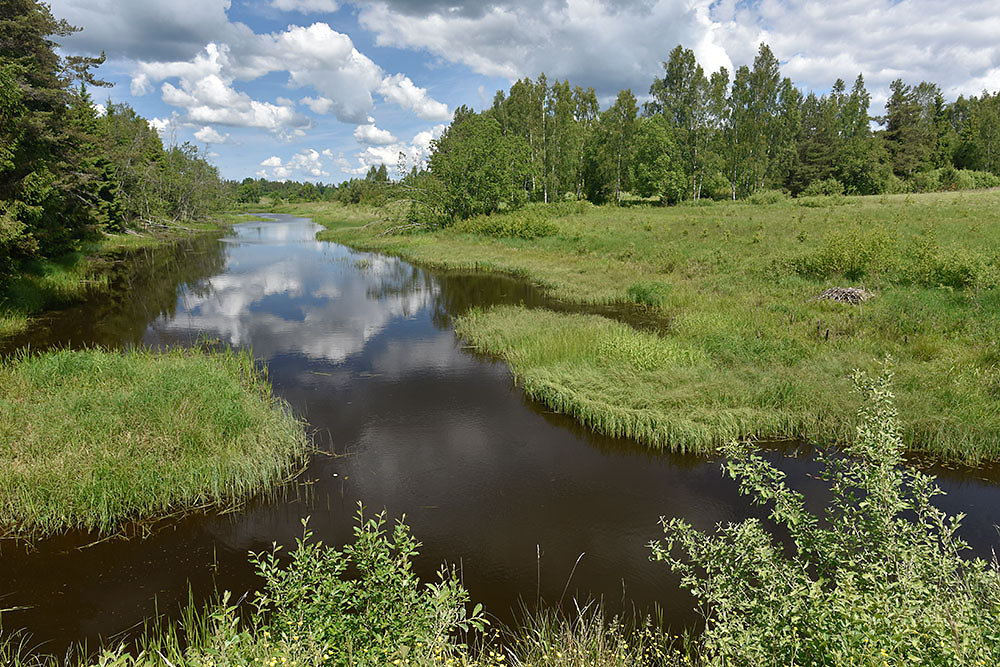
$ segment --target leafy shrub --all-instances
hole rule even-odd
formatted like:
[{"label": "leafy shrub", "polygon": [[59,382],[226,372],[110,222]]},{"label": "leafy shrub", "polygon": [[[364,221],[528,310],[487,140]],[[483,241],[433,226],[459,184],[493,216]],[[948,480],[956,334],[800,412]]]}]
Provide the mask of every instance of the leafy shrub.
[{"label": "leafy shrub", "polygon": [[820,180],[818,179],[813,181],[803,190],[802,195],[807,196],[836,195],[840,195],[844,194],[844,186],[838,179],[832,178]]},{"label": "leafy shrub", "polygon": [[589,202],[581,201],[538,204],[507,213],[477,216],[456,222],[454,227],[457,231],[495,238],[511,238],[532,239],[549,236],[558,232],[558,228],[552,221],[553,219],[582,213],[592,206]]},{"label": "leafy shrub", "polygon": [[720,172],[714,172],[708,176],[702,186],[702,192],[703,198],[719,201],[732,199],[732,183]]},{"label": "leafy shrub", "polygon": [[706,626],[700,641],[705,665],[832,665],[853,664],[992,665],[1000,662],[1000,575],[995,564],[961,557],[968,547],[956,534],[961,517],[949,517],[930,502],[942,493],[932,477],[903,466],[903,447],[891,390],[891,372],[887,366],[874,380],[857,372],[853,381],[864,397],[855,439],[846,445],[844,454],[820,453],[832,499],[822,518],[807,511],[803,495],[786,486],[783,473],[739,444],[729,445],[726,472],[756,504],[770,506],[769,518],[788,532],[790,549],[774,538],[758,518],[720,526],[714,535],[702,533],[680,519],[663,520],[665,540],[651,544],[654,558],[668,563],[706,611]]},{"label": "leafy shrub", "polygon": [[913,191],[923,193],[936,191],[941,189],[941,184],[938,171],[924,171],[915,173],[910,180]]},{"label": "leafy shrub", "polygon": [[869,230],[853,229],[849,231],[830,234],[826,239],[823,246],[794,262],[799,273],[823,278],[838,274],[855,281],[867,276],[890,273],[897,267],[898,245],[886,230],[880,227]]},{"label": "leafy shrub", "polygon": [[904,276],[908,282],[934,287],[943,286],[958,289],[973,287],[991,287],[996,285],[1000,279],[997,267],[981,255],[964,248],[946,251],[940,248],[932,231],[928,231],[916,241],[911,252],[906,253],[909,259],[904,269]]},{"label": "leafy shrub", "polygon": [[937,170],[940,190],[968,190],[1000,187],[1000,178],[990,172],[958,169],[950,165]]},{"label": "leafy shrub", "polygon": [[387,665],[400,658],[414,659],[423,654],[428,664],[434,655],[451,651],[451,635],[460,630],[481,629],[485,623],[479,604],[467,615],[468,594],[458,582],[454,572],[442,567],[438,583],[422,585],[412,569],[412,559],[420,545],[401,521],[391,531],[387,530],[384,512],[366,521],[359,509],[354,542],[337,551],[314,541],[307,527],[285,568],[278,561],[279,546],[275,546],[271,552],[254,555],[251,560],[265,581],[264,590],[258,593],[254,603],[262,617],[267,617],[271,636],[302,639],[323,647],[333,665]]},{"label": "leafy shrub", "polygon": [[893,173],[890,172],[886,177],[884,189],[881,191],[885,194],[904,194],[913,192],[913,188],[911,182],[902,180]]},{"label": "leafy shrub", "polygon": [[966,175],[970,178],[974,189],[983,189],[1000,187],[1000,176],[987,171],[962,170],[962,173]]},{"label": "leafy shrub", "polygon": [[495,238],[511,238],[532,239],[553,235],[558,229],[546,216],[537,214],[533,210],[487,216],[479,216],[457,222],[454,227],[457,231]]},{"label": "leafy shrub", "polygon": [[763,190],[754,193],[748,197],[746,201],[751,204],[758,205],[770,205],[789,200],[788,194],[778,190]]}]

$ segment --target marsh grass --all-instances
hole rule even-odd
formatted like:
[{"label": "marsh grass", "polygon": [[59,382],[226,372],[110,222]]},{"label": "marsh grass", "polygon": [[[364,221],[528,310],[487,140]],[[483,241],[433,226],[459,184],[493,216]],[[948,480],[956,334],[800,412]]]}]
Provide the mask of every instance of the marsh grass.
[{"label": "marsh grass", "polygon": [[[592,347],[569,363],[559,356],[559,344],[544,329],[531,334],[531,326],[560,326],[567,336],[589,336],[597,321],[497,310],[485,315],[462,330],[484,349],[508,358],[530,394],[602,430],[684,449],[704,449],[735,436],[852,438],[855,409],[848,379],[853,368],[874,369],[873,361],[891,354],[897,361],[898,398],[907,446],[942,456],[971,461],[1000,458],[1000,363],[996,334],[1000,324],[1000,191],[825,198],[808,202],[771,196],[758,198],[759,203],[719,202],[698,206],[616,208],[587,206],[547,219],[558,231],[533,239],[473,233],[456,228],[403,235],[381,235],[394,223],[380,222],[378,210],[354,211],[338,205],[302,204],[281,209],[313,218],[328,228],[319,236],[359,249],[390,253],[431,268],[496,271],[528,279],[557,299],[584,304],[640,303],[662,319],[668,341],[697,356],[698,362],[639,372],[629,364],[602,363],[600,347]],[[861,306],[816,300],[825,288],[861,285],[877,296]],[[508,326],[524,335],[496,345],[493,334]],[[531,352],[530,345],[550,345],[557,349]]]},{"label": "marsh grass", "polygon": [[522,384],[526,394],[555,410],[570,415],[596,431],[611,436],[632,438],[653,447],[708,454],[732,438],[750,436],[765,439],[797,437],[841,436],[847,433],[837,416],[846,405],[840,396],[824,410],[812,410],[809,398],[783,375],[761,373],[760,377],[742,377],[715,366],[710,353],[694,341],[640,331],[618,322],[594,315],[571,315],[513,307],[499,307],[484,311],[475,310],[456,320],[456,331],[480,351],[497,355],[509,364],[516,381]]},{"label": "marsh grass", "polygon": [[307,444],[302,425],[272,393],[264,371],[256,366],[249,352],[182,350],[159,352],[140,350],[118,352],[95,349],[82,351],[62,350],[40,354],[22,352],[0,363],[0,527],[9,534],[33,538],[73,528],[105,532],[119,530],[126,522],[151,518],[196,506],[236,501],[267,489],[287,475],[306,452]]},{"label": "marsh grass", "polygon": [[587,604],[574,603],[573,611],[563,612],[554,607],[522,612],[520,623],[499,633],[496,649],[487,647],[484,651],[488,657],[506,653],[510,664],[523,666],[532,665],[551,667],[664,667],[672,665],[690,664],[689,638],[669,635],[658,628],[650,618],[638,621],[609,615],[598,601]]}]

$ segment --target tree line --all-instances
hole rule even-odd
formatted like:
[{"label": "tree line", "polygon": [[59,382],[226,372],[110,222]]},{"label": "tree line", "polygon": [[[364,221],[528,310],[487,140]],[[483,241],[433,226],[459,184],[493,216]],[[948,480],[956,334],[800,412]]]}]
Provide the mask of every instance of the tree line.
[{"label": "tree line", "polygon": [[6,0],[0,8],[0,287],[26,261],[59,255],[76,249],[81,241],[108,232],[120,232],[139,221],[155,224],[176,223],[201,217],[225,203],[229,192],[216,170],[192,144],[166,146],[149,123],[126,104],[110,104],[99,110],[88,90],[109,85],[95,77],[91,69],[103,63],[104,57],[58,56],[56,39],[79,30],[53,17],[47,5],[33,0]]},{"label": "tree line", "polygon": [[654,198],[665,204],[704,198],[742,200],[764,190],[780,190],[790,194],[871,194],[998,186],[1000,182],[1000,93],[960,98],[947,104],[937,84],[893,82],[885,116],[871,116],[871,97],[860,74],[850,87],[839,78],[827,94],[804,93],[780,73],[779,62],[767,45],[761,45],[753,64],[706,74],[691,50],[678,45],[650,86],[648,101],[640,106],[632,90],[622,90],[610,107],[601,111],[595,91],[541,77],[517,81],[507,92],[498,91],[491,107],[478,113],[461,106],[444,135],[434,143],[427,173],[410,172],[401,182],[421,194],[415,200],[442,221],[516,207],[527,201],[549,202],[568,198],[620,203],[627,195]]}]

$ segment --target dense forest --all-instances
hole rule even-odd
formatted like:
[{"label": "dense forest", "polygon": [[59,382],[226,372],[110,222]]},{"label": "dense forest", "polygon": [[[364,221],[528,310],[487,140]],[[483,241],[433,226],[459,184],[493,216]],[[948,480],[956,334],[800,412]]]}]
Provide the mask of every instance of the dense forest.
[{"label": "dense forest", "polygon": [[414,202],[414,216],[441,222],[517,207],[527,201],[550,202],[569,198],[618,203],[630,197],[652,198],[664,204],[703,199],[745,199],[769,190],[790,195],[878,194],[1000,187],[1000,93],[960,98],[948,104],[937,84],[892,82],[884,116],[871,116],[871,96],[860,73],[850,87],[838,78],[827,94],[804,93],[780,72],[779,62],[767,45],[762,45],[752,65],[741,66],[732,75],[724,68],[707,75],[691,50],[678,45],[663,64],[662,77],[655,77],[642,106],[631,90],[622,90],[611,106],[602,111],[595,90],[545,78],[518,80],[507,92],[498,91],[491,107],[479,112],[460,106],[448,130],[435,142],[426,170],[410,169],[393,187],[383,166],[337,187],[245,180],[241,190],[246,201],[265,195],[291,201],[331,200],[378,203],[397,196]]},{"label": "dense forest", "polygon": [[226,202],[227,188],[212,165],[190,144],[165,147],[156,131],[127,104],[95,105],[90,88],[107,86],[91,72],[105,58],[59,57],[54,39],[71,34],[77,29],[53,17],[47,5],[30,0],[6,0],[0,9],[0,286],[26,261],[72,252],[82,240],[125,229],[137,223],[160,225],[201,217]]}]

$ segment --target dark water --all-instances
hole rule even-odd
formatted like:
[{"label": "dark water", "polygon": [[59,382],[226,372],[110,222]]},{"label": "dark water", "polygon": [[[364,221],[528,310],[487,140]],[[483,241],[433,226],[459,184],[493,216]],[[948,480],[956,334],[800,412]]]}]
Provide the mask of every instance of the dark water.
[{"label": "dark water", "polygon": [[[239,224],[224,241],[204,240],[174,250],[145,253],[122,264],[118,278],[124,289],[48,319],[19,345],[178,345],[206,337],[251,348],[268,369],[274,387],[310,424],[320,448],[336,456],[318,456],[295,487],[226,515],[196,515],[162,525],[146,539],[112,540],[82,549],[87,536],[69,535],[32,546],[0,541],[0,608],[29,607],[3,615],[4,628],[27,628],[42,649],[59,652],[69,643],[119,633],[155,613],[175,611],[192,594],[200,600],[218,588],[241,594],[257,585],[246,555],[277,542],[290,545],[301,532],[300,518],[311,516],[310,526],[326,543],[341,544],[349,538],[358,502],[406,519],[423,545],[417,568],[428,579],[444,561],[458,565],[473,598],[506,621],[519,600],[603,597],[611,609],[660,610],[674,627],[696,623],[691,601],[664,564],[650,563],[647,542],[659,536],[658,517],[681,516],[703,530],[756,513],[721,474],[719,462],[693,456],[654,454],[630,441],[600,437],[528,400],[512,385],[507,366],[467,351],[449,328],[450,317],[471,307],[510,302],[561,308],[521,281],[477,274],[435,274],[393,259],[314,240],[318,225],[283,215],[274,222]],[[984,556],[999,542],[994,525],[1000,517],[1000,485],[993,471],[942,470],[943,508],[969,513],[962,535]],[[772,453],[794,485],[808,493],[820,491],[810,462]],[[639,311],[615,314],[644,326]]]}]

